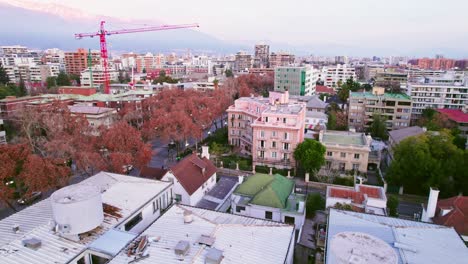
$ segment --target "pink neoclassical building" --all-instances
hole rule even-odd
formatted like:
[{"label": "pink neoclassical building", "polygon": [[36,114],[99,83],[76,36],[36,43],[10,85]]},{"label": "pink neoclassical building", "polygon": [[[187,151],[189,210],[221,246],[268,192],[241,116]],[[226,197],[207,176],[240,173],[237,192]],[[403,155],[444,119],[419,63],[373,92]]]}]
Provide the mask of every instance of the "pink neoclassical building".
[{"label": "pink neoclassical building", "polygon": [[233,105],[229,107],[227,111],[229,119],[228,129],[229,131],[229,142],[233,145],[238,147],[240,152],[252,155],[253,165],[264,165],[279,168],[290,168],[296,166],[293,157],[293,152],[298,143],[304,140],[306,105],[305,103],[289,99],[289,93],[287,92],[270,92],[269,98],[259,97],[244,97],[237,99]]}]

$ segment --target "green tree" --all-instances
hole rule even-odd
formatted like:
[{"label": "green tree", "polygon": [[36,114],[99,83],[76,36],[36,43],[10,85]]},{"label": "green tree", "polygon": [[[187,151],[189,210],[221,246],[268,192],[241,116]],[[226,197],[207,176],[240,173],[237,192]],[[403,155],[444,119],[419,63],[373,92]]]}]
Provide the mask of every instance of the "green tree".
[{"label": "green tree", "polygon": [[57,86],[70,86],[71,84],[69,77],[66,73],[62,72],[60,72],[57,77],[56,82]]},{"label": "green tree", "polygon": [[321,167],[325,162],[325,154],[326,148],[319,142],[315,140],[309,139],[305,139],[305,141],[299,144],[294,151],[294,159],[299,162],[302,167],[307,172],[311,174],[312,176],[316,174]]},{"label": "green tree", "polygon": [[68,76],[70,80],[70,82],[73,82],[73,84],[78,85],[82,84],[81,83],[80,76],[75,74],[69,74]]},{"label": "green tree", "polygon": [[377,137],[385,140],[388,139],[388,133],[385,121],[386,121],[385,117],[381,115],[378,113],[374,112],[373,117],[373,121],[369,128],[369,132],[370,132],[372,137]]},{"label": "green tree", "polygon": [[398,215],[398,210],[399,200],[396,196],[390,195],[387,201],[387,207],[389,211],[389,215],[395,217],[399,216]]},{"label": "green tree", "polygon": [[57,85],[57,81],[56,83],[57,79],[56,81],[57,78],[53,76],[49,76],[48,78],[47,76],[46,83],[48,89],[49,89],[53,87],[56,87]]},{"label": "green tree", "polygon": [[332,130],[336,130],[336,112],[334,111],[330,111],[328,114],[328,118],[327,129]]},{"label": "green tree", "polygon": [[312,218],[314,217],[317,210],[324,210],[325,208],[325,201],[319,193],[312,193],[307,196],[306,207],[306,217],[308,218]]},{"label": "green tree", "polygon": [[364,84],[360,87],[366,91],[371,91],[372,89],[372,85],[365,83],[367,84]]},{"label": "green tree", "polygon": [[228,79],[229,78],[234,76],[232,70],[230,69],[226,69],[225,71],[225,75]]},{"label": "green tree", "polygon": [[442,130],[437,133],[428,133],[414,137],[410,137],[402,141],[393,149],[394,155],[394,159],[389,168],[386,176],[389,184],[403,186],[406,193],[426,195],[430,187],[438,187],[442,197],[448,197],[462,193],[468,193],[468,150],[462,150],[456,147],[453,143],[453,137],[448,130]]},{"label": "green tree", "polygon": [[27,91],[26,89],[24,80],[21,77],[20,82],[18,88],[18,97],[26,96],[27,95]]},{"label": "green tree", "polygon": [[5,69],[3,67],[1,63],[0,65],[0,85],[5,85],[9,83],[10,81],[10,80],[7,74]]}]

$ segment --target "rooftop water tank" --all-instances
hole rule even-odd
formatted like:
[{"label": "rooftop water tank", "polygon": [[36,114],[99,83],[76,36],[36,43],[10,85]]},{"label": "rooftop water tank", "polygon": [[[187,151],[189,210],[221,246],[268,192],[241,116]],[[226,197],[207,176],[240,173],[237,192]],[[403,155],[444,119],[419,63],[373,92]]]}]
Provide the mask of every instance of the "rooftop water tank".
[{"label": "rooftop water tank", "polygon": [[71,235],[76,235],[90,231],[99,226],[103,221],[104,217],[103,212],[103,208],[100,189],[96,186],[81,184],[74,184],[55,191],[51,196],[51,200],[54,220],[56,222],[58,231],[64,234]]}]

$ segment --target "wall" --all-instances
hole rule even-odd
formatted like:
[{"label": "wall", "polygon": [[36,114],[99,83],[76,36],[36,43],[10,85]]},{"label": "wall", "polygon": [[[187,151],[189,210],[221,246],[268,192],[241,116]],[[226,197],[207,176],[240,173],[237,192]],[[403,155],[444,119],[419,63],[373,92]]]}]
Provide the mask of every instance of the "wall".
[{"label": "wall", "polygon": [[217,175],[215,173],[209,178],[207,182],[205,182],[206,186],[202,186],[198,189],[190,196],[188,193],[173,174],[170,171],[160,180],[165,181],[171,181],[174,183],[173,194],[174,200],[177,194],[181,195],[181,199],[180,203],[192,206],[195,206],[203,197],[208,191],[212,189],[216,182]]},{"label": "wall", "polygon": [[326,200],[326,208],[333,207],[338,203],[343,204],[351,204],[352,200],[351,199],[339,198],[331,197],[327,197]]}]

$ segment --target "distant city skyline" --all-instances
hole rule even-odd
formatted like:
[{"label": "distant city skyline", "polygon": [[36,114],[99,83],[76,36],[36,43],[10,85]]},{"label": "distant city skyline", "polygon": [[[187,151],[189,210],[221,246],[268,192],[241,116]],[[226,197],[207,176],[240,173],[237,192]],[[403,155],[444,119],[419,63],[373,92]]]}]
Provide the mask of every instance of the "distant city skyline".
[{"label": "distant city skyline", "polygon": [[[144,20],[170,24],[199,22],[201,27],[199,31],[240,47],[252,47],[256,43],[266,43],[272,46],[272,51],[284,50],[301,54],[364,56],[381,56],[400,55],[421,57],[439,54],[455,58],[466,58],[468,53],[468,33],[466,29],[467,21],[464,11],[468,9],[468,2],[459,0],[436,1],[432,0],[415,0],[411,1],[395,0],[390,4],[373,0],[333,0],[324,2],[296,0],[285,2],[239,0],[231,3],[208,0],[187,2],[150,0],[118,1],[66,0],[0,0],[0,2],[56,14],[69,15],[61,9],[54,10],[54,5],[82,10],[78,15],[90,20],[90,15],[118,17],[126,19],[130,22],[125,25],[112,25],[115,27],[132,27],[132,19]],[[34,3],[48,4],[46,8],[35,6]]]}]

